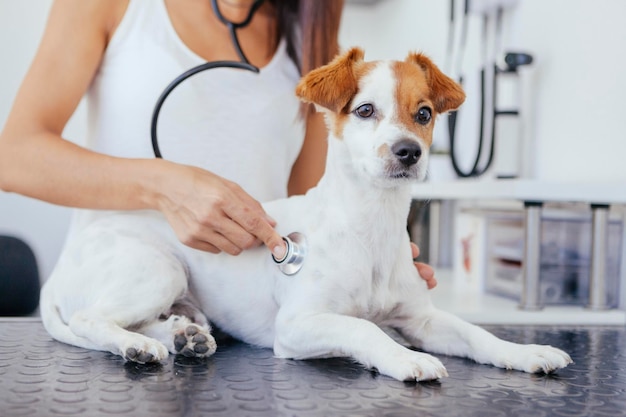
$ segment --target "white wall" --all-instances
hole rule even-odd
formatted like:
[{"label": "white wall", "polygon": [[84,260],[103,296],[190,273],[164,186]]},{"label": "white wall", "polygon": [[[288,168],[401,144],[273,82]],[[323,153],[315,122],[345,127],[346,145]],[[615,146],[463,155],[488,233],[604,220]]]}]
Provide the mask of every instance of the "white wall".
[{"label": "white wall", "polygon": [[[588,178],[604,180],[626,180],[626,163],[621,162],[626,154],[626,122],[623,99],[626,95],[626,54],[621,43],[626,37],[626,26],[622,21],[626,13],[626,0],[520,0],[517,10],[510,17],[508,43],[534,53],[537,61],[533,128],[535,176],[547,180],[582,180]],[[368,58],[403,58],[409,50],[423,50],[439,64],[444,63],[448,18],[448,0],[383,0],[372,6],[347,5],[340,37],[343,46],[358,45],[364,47]],[[0,1],[0,127],[4,124],[17,89],[34,53],[52,0]],[[71,211],[19,196],[0,193],[0,232],[20,236],[32,245],[38,257],[43,278],[48,275],[60,250]],[[81,108],[66,130],[66,136],[80,141],[84,131],[84,112]],[[476,97],[469,96],[468,104]]]},{"label": "white wall", "polygon": [[[48,12],[52,2],[51,0],[0,1],[0,55],[2,60],[0,66],[0,128],[3,126],[10,110],[14,97],[35,53],[46,22]],[[17,195],[0,192],[0,234],[9,234],[23,239],[32,247],[36,255],[42,279],[48,276],[60,252],[69,223],[71,213],[70,209],[49,204]],[[85,127],[85,113],[82,104],[66,128],[65,136],[69,138],[82,138]]]},{"label": "white wall", "polygon": [[626,153],[626,120],[624,116],[626,89],[626,54],[623,43],[626,38],[626,26],[623,21],[626,11],[626,2],[619,0],[574,1],[568,0],[523,0],[518,15],[518,42],[525,45],[536,54],[538,60],[537,79],[536,143],[541,145],[537,160],[537,174],[539,178],[562,180],[583,180],[588,177],[604,180],[622,180],[626,186],[626,165],[623,157]]}]

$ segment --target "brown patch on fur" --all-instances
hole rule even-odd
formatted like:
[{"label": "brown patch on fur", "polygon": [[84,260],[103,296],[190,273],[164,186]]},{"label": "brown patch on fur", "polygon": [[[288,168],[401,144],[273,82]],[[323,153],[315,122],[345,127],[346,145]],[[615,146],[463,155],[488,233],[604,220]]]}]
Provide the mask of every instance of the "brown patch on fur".
[{"label": "brown patch on fur", "polygon": [[346,104],[341,110],[340,112],[332,114],[330,128],[335,137],[341,139],[343,135],[342,133],[345,125],[348,121],[351,113],[352,100],[358,92],[358,82],[371,71],[375,66],[377,62],[365,62],[361,61],[354,64],[353,69],[354,76],[357,81],[357,88]]},{"label": "brown patch on fur", "polygon": [[422,125],[416,122],[415,116],[421,107],[426,106],[433,108],[433,118],[435,117],[434,110],[434,106],[430,98],[430,90],[424,73],[418,66],[404,62],[393,62],[392,69],[396,78],[396,90],[395,94],[397,106],[397,112],[396,116],[398,123],[402,124],[421,138],[430,146],[432,139],[433,123]]},{"label": "brown patch on fur", "polygon": [[426,56],[420,53],[410,53],[405,60],[405,62],[415,64],[424,72],[427,83],[430,90],[429,98],[433,103],[434,109],[437,113],[441,113],[456,109],[465,101],[465,94],[461,87],[453,80],[440,71],[438,67]]},{"label": "brown patch on fur", "polygon": [[440,71],[429,58],[421,54],[412,53],[402,62],[394,62],[392,68],[397,79],[396,98],[398,109],[398,121],[409,128],[430,145],[432,141],[433,122],[423,125],[419,124],[415,118],[420,108],[426,106],[431,108],[433,121],[437,114],[452,110],[461,105],[465,98],[465,94],[459,85]]},{"label": "brown patch on fur", "polygon": [[332,111],[331,123],[329,127],[337,138],[341,138],[341,133],[349,115],[349,108],[352,98],[358,93],[358,81],[373,67],[373,63],[367,63],[363,62],[364,53],[361,49],[355,47],[338,56],[328,64],[312,71],[303,77],[296,88],[296,94],[302,101],[315,104]]},{"label": "brown patch on fur", "polygon": [[377,155],[382,159],[384,159],[386,156],[391,154],[391,150],[388,144],[382,144],[377,150]]},{"label": "brown patch on fur", "polygon": [[[421,106],[429,106],[433,111],[433,118],[439,113],[454,109],[461,105],[465,98],[465,94],[459,85],[440,71],[429,58],[422,54],[412,53],[402,62],[395,62],[392,66],[398,80],[396,95],[398,106],[398,113],[399,122],[413,130],[429,144],[432,140],[433,122],[423,126],[415,121],[415,116]],[[310,72],[301,79],[296,88],[296,94],[303,102],[316,104],[330,111],[329,127],[335,137],[341,138],[344,126],[349,118],[351,101],[359,89],[359,80],[371,71],[377,63],[363,61],[364,51],[355,47],[336,57],[328,64]]]},{"label": "brown patch on fur", "polygon": [[362,50],[358,48],[352,48],[347,52],[338,56],[328,64],[310,72],[301,79],[296,88],[296,94],[302,101],[316,104],[337,113],[342,110],[356,93],[358,88],[358,82],[353,69],[356,63],[363,61],[364,54]]}]

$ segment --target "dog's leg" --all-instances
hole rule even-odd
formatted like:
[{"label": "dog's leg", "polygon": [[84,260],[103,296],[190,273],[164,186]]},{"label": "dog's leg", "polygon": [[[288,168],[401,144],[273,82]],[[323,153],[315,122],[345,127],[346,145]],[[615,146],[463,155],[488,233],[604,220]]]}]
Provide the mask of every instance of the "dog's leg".
[{"label": "dog's leg", "polygon": [[349,356],[368,367],[374,367],[381,373],[403,381],[432,380],[448,375],[445,368],[439,360],[430,355],[408,349],[396,342],[371,321],[332,313],[321,313],[304,315],[300,314],[291,316],[278,313],[274,351],[277,356],[298,359],[302,359],[329,356]]},{"label": "dog's leg", "polygon": [[[124,328],[127,318],[127,313],[118,317],[109,311],[101,314],[94,308],[83,310],[75,313],[70,321],[69,326],[74,334],[81,337],[87,336],[89,341],[89,347],[108,351],[121,355],[126,359],[141,363],[156,362],[166,358],[168,351],[175,354],[182,354],[189,357],[206,357],[212,355],[216,349],[216,344],[205,316],[187,299],[183,298],[175,303],[161,319],[149,320],[139,325],[130,325],[131,330]],[[125,313],[129,312],[131,305],[127,305]]]},{"label": "dog's leg", "polygon": [[140,333],[158,340],[165,345],[169,352],[176,354],[181,354],[188,357],[207,357],[213,354],[216,350],[217,346],[215,340],[211,334],[208,324],[195,324],[187,316],[173,314],[166,318],[166,319],[155,321],[137,330]]},{"label": "dog's leg", "polygon": [[77,336],[88,340],[92,347],[101,350],[105,350],[123,357],[128,360],[140,363],[158,362],[168,357],[168,351],[165,345],[157,340],[139,333],[127,330],[119,325],[120,320],[116,320],[109,312],[101,314],[93,309],[79,311],[74,313],[68,324],[71,331]]},{"label": "dog's leg", "polygon": [[573,362],[565,352],[549,346],[531,344],[527,345],[512,343],[498,338],[484,329],[466,322],[452,314],[431,307],[424,311],[414,311],[398,328],[401,334],[412,344],[431,352],[470,358],[482,364],[489,364],[502,368],[519,370],[531,373],[543,372],[548,373],[564,367]]},{"label": "dog's leg", "polygon": [[[163,235],[149,220],[136,216],[114,216],[88,226],[74,241],[50,279],[51,286],[45,293],[45,312],[44,323],[52,323],[46,327],[57,340],[111,352],[140,363],[161,361],[168,356],[168,348],[160,341],[141,333],[142,328],[149,329],[152,323],[158,323],[160,316],[168,312],[187,292],[187,265],[180,259],[176,246],[163,240]],[[167,343],[172,346],[175,335],[171,327]]]},{"label": "dog's leg", "polygon": [[167,313],[162,316],[161,319],[139,329],[138,332],[154,338],[160,341],[167,347],[168,351],[174,354],[181,354],[188,357],[207,357],[213,354],[216,350],[217,345],[214,338],[211,334],[211,329],[205,316],[196,306],[189,295],[175,302]]}]

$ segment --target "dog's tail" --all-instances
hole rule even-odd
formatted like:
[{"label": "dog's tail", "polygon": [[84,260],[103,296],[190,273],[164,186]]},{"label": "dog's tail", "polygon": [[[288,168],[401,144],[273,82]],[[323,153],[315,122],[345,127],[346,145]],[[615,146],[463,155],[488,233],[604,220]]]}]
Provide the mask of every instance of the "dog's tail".
[{"label": "dog's tail", "polygon": [[43,325],[47,332],[55,339],[61,342],[87,349],[96,350],[102,350],[97,346],[87,339],[74,334],[67,323],[63,319],[56,304],[52,295],[45,284],[41,290],[40,305],[40,312]]}]

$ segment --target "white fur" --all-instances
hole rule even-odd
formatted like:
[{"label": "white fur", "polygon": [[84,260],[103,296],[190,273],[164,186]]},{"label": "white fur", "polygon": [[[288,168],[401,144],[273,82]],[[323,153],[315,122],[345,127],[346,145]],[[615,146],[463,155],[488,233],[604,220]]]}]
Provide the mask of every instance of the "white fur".
[{"label": "white fur", "polygon": [[[361,80],[359,92],[353,99],[353,109],[363,102],[374,103],[378,112],[376,120],[364,120],[351,115],[340,139],[330,135],[326,173],[317,187],[302,196],[266,203],[263,208],[278,221],[277,231],[283,235],[297,231],[307,236],[309,251],[302,270],[294,276],[282,275],[265,248],[250,249],[238,256],[212,255],[180,245],[164,219],[154,212],[114,213],[89,225],[67,246],[55,270],[42,291],[41,309],[45,327],[55,339],[80,346],[109,351],[139,362],[157,361],[179,351],[172,341],[183,334],[193,350],[193,334],[199,332],[206,337],[206,350],[197,356],[210,355],[216,348],[205,319],[197,309],[181,313],[181,299],[188,308],[191,293],[203,313],[220,328],[247,342],[273,348],[276,356],[297,359],[345,355],[398,380],[431,380],[447,375],[444,366],[433,356],[403,347],[381,330],[382,325],[397,329],[411,344],[431,352],[469,357],[481,363],[530,372],[558,370],[572,361],[566,353],[548,346],[518,345],[500,339],[433,306],[425,283],[414,268],[405,224],[410,204],[410,183],[424,177],[427,164],[427,142],[397,122],[393,72],[388,64],[381,64]],[[409,139],[419,143],[423,151],[419,162],[408,170],[409,178],[392,178],[389,173],[401,168],[393,153],[380,151],[391,147],[396,141]],[[166,320],[163,316],[174,305],[172,315]]]}]

